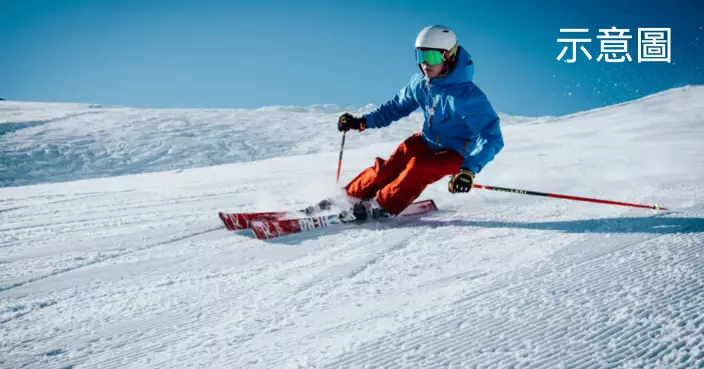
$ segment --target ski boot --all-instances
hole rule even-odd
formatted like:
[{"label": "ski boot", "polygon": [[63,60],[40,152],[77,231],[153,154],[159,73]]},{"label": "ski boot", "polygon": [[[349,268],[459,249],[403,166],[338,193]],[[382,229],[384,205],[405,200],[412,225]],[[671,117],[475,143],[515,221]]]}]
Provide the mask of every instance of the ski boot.
[{"label": "ski boot", "polygon": [[393,217],[393,215],[379,205],[375,199],[370,200],[362,200],[358,202],[353,206],[352,210],[352,214],[355,218],[357,220],[363,221],[372,219],[387,218]]},{"label": "ski boot", "polygon": [[300,210],[301,213],[308,215],[313,215],[320,212],[330,210],[334,204],[333,203],[330,199],[324,199],[316,204],[312,205]]}]

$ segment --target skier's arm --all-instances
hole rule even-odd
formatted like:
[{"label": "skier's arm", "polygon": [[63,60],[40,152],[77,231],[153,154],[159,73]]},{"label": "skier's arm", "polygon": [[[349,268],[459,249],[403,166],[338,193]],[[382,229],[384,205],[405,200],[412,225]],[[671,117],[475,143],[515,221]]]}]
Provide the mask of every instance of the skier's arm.
[{"label": "skier's arm", "polygon": [[504,146],[503,136],[500,127],[500,119],[489,102],[485,94],[472,86],[469,87],[460,99],[455,100],[456,118],[464,122],[467,126],[468,133],[470,131],[469,143],[463,153],[464,159],[462,167],[471,171],[472,173],[477,174],[490,162],[491,162]]},{"label": "skier's arm", "polygon": [[380,128],[389,126],[393,122],[405,117],[409,115],[420,106],[418,104],[413,93],[413,87],[414,79],[396,94],[394,98],[381,105],[369,113],[364,115],[367,122],[366,124],[367,128]]},{"label": "skier's arm", "polygon": [[479,129],[479,133],[473,143],[468,146],[464,153],[464,160],[462,167],[471,171],[472,173],[477,174],[490,162],[491,162],[504,146],[503,136],[499,125],[500,119],[497,115],[485,115],[481,116],[476,116],[468,117],[465,121],[472,126]]}]

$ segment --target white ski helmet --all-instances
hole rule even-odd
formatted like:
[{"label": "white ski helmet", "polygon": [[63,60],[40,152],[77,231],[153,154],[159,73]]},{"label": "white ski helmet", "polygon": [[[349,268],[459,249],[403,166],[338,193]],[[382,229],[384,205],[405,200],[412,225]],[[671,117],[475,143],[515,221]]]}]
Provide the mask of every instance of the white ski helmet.
[{"label": "white ski helmet", "polygon": [[435,25],[429,26],[421,30],[416,39],[415,46],[417,48],[424,48],[445,50],[450,51],[457,45],[457,39],[455,33],[447,27],[439,25]]}]

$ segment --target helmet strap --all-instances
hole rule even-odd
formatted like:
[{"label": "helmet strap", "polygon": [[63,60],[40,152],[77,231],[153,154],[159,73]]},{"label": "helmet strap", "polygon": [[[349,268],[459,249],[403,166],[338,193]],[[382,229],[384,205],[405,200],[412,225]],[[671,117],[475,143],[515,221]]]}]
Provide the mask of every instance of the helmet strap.
[{"label": "helmet strap", "polygon": [[449,61],[454,60],[454,58],[455,58],[458,46],[456,43],[450,50],[446,50],[443,54],[443,59]]},{"label": "helmet strap", "polygon": [[446,51],[443,55],[444,57],[443,68],[439,76],[444,76],[451,73],[454,69],[456,65],[457,61],[457,50],[458,46],[456,43],[450,50]]}]

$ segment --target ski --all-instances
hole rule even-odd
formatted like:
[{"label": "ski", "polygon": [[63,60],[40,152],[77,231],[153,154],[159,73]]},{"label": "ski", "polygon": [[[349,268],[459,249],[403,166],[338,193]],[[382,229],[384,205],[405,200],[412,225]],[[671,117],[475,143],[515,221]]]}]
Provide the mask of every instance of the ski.
[{"label": "ski", "polygon": [[325,199],[315,204],[298,210],[292,211],[255,212],[239,213],[231,213],[219,212],[219,217],[228,230],[235,231],[250,228],[251,221],[256,220],[272,220],[289,217],[289,218],[294,217],[295,213],[311,216],[330,209],[334,204],[332,199]]},{"label": "ski", "polygon": [[231,231],[235,231],[250,228],[251,221],[256,220],[272,220],[284,217],[290,213],[286,212],[262,212],[240,213],[229,213],[219,212],[219,217],[227,229]]},{"label": "ski", "polygon": [[[347,213],[287,219],[257,219],[250,222],[251,228],[256,238],[264,240],[286,235],[299,233],[313,230],[319,228],[326,228],[351,223],[357,222],[354,217]],[[433,200],[423,200],[411,204],[398,215],[399,217],[423,214],[438,210]]]}]

